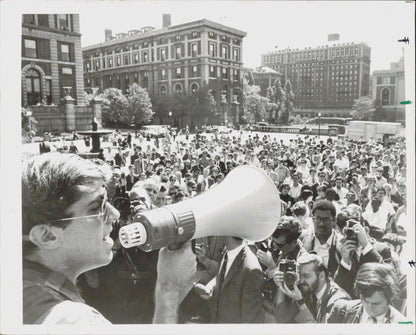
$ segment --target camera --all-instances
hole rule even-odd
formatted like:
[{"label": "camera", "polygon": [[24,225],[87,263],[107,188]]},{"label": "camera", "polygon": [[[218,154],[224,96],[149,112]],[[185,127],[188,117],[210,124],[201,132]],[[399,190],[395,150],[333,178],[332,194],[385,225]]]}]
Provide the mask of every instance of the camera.
[{"label": "camera", "polygon": [[288,288],[292,290],[298,278],[298,265],[296,261],[294,260],[282,260],[279,264],[278,269],[279,271],[284,273],[284,282]]},{"label": "camera", "polygon": [[354,220],[348,220],[347,223],[347,225],[344,230],[344,234],[348,240],[350,240],[357,241],[357,235],[353,228],[358,222]]}]

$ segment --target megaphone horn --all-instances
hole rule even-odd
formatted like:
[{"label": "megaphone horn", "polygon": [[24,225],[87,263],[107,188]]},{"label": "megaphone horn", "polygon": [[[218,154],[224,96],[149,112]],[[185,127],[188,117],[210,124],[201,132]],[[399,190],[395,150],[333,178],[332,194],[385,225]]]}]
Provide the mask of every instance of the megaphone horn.
[{"label": "megaphone horn", "polygon": [[119,232],[120,241],[123,247],[128,248],[137,246],[146,251],[155,250],[165,246],[183,242],[192,238],[197,238],[209,236],[236,236],[252,241],[261,241],[268,237],[274,232],[281,214],[281,207],[279,193],[272,180],[261,170],[255,167],[244,165],[233,169],[220,184],[199,196],[171,205],[141,213],[137,218],[138,222],[122,227]]}]

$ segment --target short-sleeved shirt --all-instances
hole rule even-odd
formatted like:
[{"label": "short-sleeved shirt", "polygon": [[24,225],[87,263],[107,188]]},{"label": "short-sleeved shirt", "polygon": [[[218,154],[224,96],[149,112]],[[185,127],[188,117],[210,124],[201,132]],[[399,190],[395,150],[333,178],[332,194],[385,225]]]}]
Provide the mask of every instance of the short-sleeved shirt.
[{"label": "short-sleeved shirt", "polygon": [[25,260],[23,262],[23,324],[30,324],[57,325],[85,325],[83,326],[111,324],[108,320],[96,310],[85,303],[75,285],[60,273],[51,270],[38,263]]}]

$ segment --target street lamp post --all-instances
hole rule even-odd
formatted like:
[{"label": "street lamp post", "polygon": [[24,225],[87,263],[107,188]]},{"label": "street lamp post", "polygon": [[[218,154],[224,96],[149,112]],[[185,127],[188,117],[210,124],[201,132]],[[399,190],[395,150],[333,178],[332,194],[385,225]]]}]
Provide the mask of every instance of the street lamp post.
[{"label": "street lamp post", "polygon": [[318,131],[318,135],[320,139],[320,134],[321,120],[321,114],[319,111],[318,116],[319,120]]}]

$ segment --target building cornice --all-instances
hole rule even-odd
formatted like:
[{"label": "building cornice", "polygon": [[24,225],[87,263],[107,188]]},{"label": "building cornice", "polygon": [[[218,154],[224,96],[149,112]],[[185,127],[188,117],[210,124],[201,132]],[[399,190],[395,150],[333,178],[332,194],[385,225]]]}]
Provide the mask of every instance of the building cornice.
[{"label": "building cornice", "polygon": [[88,46],[83,47],[82,50],[86,51],[113,46],[123,43],[127,42],[136,41],[153,37],[159,37],[161,36],[179,32],[184,30],[188,30],[194,28],[204,27],[213,28],[218,30],[222,30],[224,33],[228,33],[236,35],[241,38],[245,37],[247,33],[240,30],[225,26],[206,19],[190,22],[174,26],[171,26],[142,33],[111,40]]},{"label": "building cornice", "polygon": [[61,35],[67,35],[77,37],[81,37],[81,34],[79,33],[66,30],[64,30],[37,25],[25,23],[23,23],[22,26],[23,28],[27,28],[30,30],[44,31],[54,33]]}]

